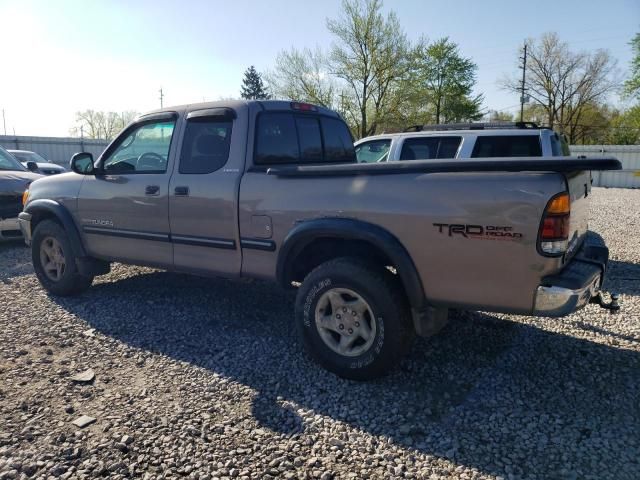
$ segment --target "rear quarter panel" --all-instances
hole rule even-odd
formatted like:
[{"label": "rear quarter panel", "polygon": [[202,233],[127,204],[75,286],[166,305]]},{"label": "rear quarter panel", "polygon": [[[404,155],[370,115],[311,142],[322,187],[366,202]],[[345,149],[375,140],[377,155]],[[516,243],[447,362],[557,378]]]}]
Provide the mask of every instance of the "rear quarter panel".
[{"label": "rear quarter panel", "polygon": [[[410,254],[421,278],[427,299],[437,305],[528,314],[532,311],[535,291],[541,277],[559,270],[561,259],[542,257],[535,249],[542,212],[551,196],[566,189],[564,176],[553,173],[453,173],[382,175],[375,176],[308,178],[281,178],[258,172],[244,174],[240,189],[240,233],[250,232],[252,215],[269,215],[273,222],[273,239],[278,249],[288,232],[299,222],[324,217],[354,218],[381,226],[396,236]],[[270,252],[244,249],[243,254],[243,275],[271,278],[275,276],[277,255]],[[440,229],[435,223],[505,227],[522,237],[507,240],[449,234],[448,228]]]}]

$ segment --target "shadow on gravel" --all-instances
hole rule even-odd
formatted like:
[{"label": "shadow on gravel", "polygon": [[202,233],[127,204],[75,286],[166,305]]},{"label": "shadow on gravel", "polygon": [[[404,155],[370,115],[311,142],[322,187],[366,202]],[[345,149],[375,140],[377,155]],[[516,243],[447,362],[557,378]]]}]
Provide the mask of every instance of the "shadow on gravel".
[{"label": "shadow on gravel", "polygon": [[606,477],[631,478],[640,471],[637,460],[640,456],[640,353],[611,347],[479,313],[456,313],[442,335],[430,340],[418,340],[411,356],[397,372],[376,382],[360,383],[341,380],[311,363],[300,352],[292,320],[293,296],[272,285],[254,281],[252,285],[159,272],[144,274],[109,283],[99,283],[79,298],[53,300],[103,333],[135,347],[185,361],[251,387],[256,392],[251,411],[259,425],[287,435],[314,433],[318,427],[298,414],[299,409],[327,416],[369,433],[387,437],[395,444],[431,455],[445,457],[488,474],[561,478]]},{"label": "shadow on gravel", "polygon": [[0,241],[0,258],[10,255],[14,255],[20,258],[18,262],[6,268],[0,269],[0,283],[11,283],[12,278],[33,273],[33,270],[30,259],[29,251],[21,238],[20,240]]},{"label": "shadow on gravel", "polygon": [[609,260],[608,267],[604,288],[614,293],[629,295],[635,295],[640,296],[640,264],[623,261]]}]

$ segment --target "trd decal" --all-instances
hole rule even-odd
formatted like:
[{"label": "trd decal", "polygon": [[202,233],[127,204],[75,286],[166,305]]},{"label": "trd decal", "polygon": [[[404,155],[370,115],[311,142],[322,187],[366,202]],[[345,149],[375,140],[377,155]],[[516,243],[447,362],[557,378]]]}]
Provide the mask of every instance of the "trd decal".
[{"label": "trd decal", "polygon": [[485,226],[480,225],[460,224],[432,223],[438,229],[440,234],[446,234],[450,237],[455,235],[459,235],[465,238],[485,239],[508,240],[514,240],[523,238],[523,233],[513,232],[513,227],[489,225]]}]

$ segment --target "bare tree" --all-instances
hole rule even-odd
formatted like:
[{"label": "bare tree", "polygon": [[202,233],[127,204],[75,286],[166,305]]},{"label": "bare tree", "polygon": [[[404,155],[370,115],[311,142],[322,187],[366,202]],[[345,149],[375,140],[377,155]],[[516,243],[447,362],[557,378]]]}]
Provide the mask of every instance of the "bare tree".
[{"label": "bare tree", "polygon": [[315,103],[330,108],[336,108],[337,93],[336,85],[328,73],[326,59],[319,47],[313,51],[309,49],[299,50],[293,48],[288,51],[283,51],[278,54],[274,70],[267,73],[265,77],[270,89],[276,98]]},{"label": "bare tree", "polygon": [[[527,39],[528,51],[526,92],[534,102],[543,107],[546,114],[546,122],[549,127],[557,127],[560,131],[568,134],[571,141],[571,133],[580,122],[587,106],[602,102],[611,93],[615,90],[619,83],[616,77],[616,62],[606,50],[599,50],[594,53],[580,52],[572,52],[566,42],[562,42],[556,33],[546,33],[538,41]],[[520,80],[515,76],[502,81],[503,88],[516,93],[520,93]]]},{"label": "bare tree", "polygon": [[133,111],[118,112],[111,112],[95,111],[90,109],[76,113],[76,123],[70,130],[71,135],[76,136],[82,135],[86,138],[97,139],[112,139],[139,114]]}]

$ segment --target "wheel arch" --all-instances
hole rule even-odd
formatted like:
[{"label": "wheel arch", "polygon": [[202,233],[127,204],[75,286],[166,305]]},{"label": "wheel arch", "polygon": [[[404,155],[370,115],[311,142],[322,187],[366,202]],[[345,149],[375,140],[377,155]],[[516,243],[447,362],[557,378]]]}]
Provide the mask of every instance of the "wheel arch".
[{"label": "wheel arch", "polygon": [[370,258],[371,255],[381,260],[387,260],[396,270],[406,296],[412,308],[421,309],[427,305],[421,279],[411,257],[403,245],[392,233],[380,226],[360,220],[341,218],[324,218],[301,222],[288,233],[279,251],[276,270],[277,280],[282,286],[287,287],[295,280],[296,264],[301,255],[311,246],[324,242],[328,245],[338,245],[335,254],[330,254],[328,258],[322,257],[325,261],[331,258],[343,256],[345,245],[355,248],[361,257]]},{"label": "wheel arch", "polygon": [[39,199],[29,202],[23,210],[31,215],[31,232],[35,231],[38,223],[47,219],[52,219],[60,223],[69,236],[69,241],[74,253],[78,257],[86,257],[87,255],[78,230],[71,214],[67,208],[54,200],[46,199]]}]

